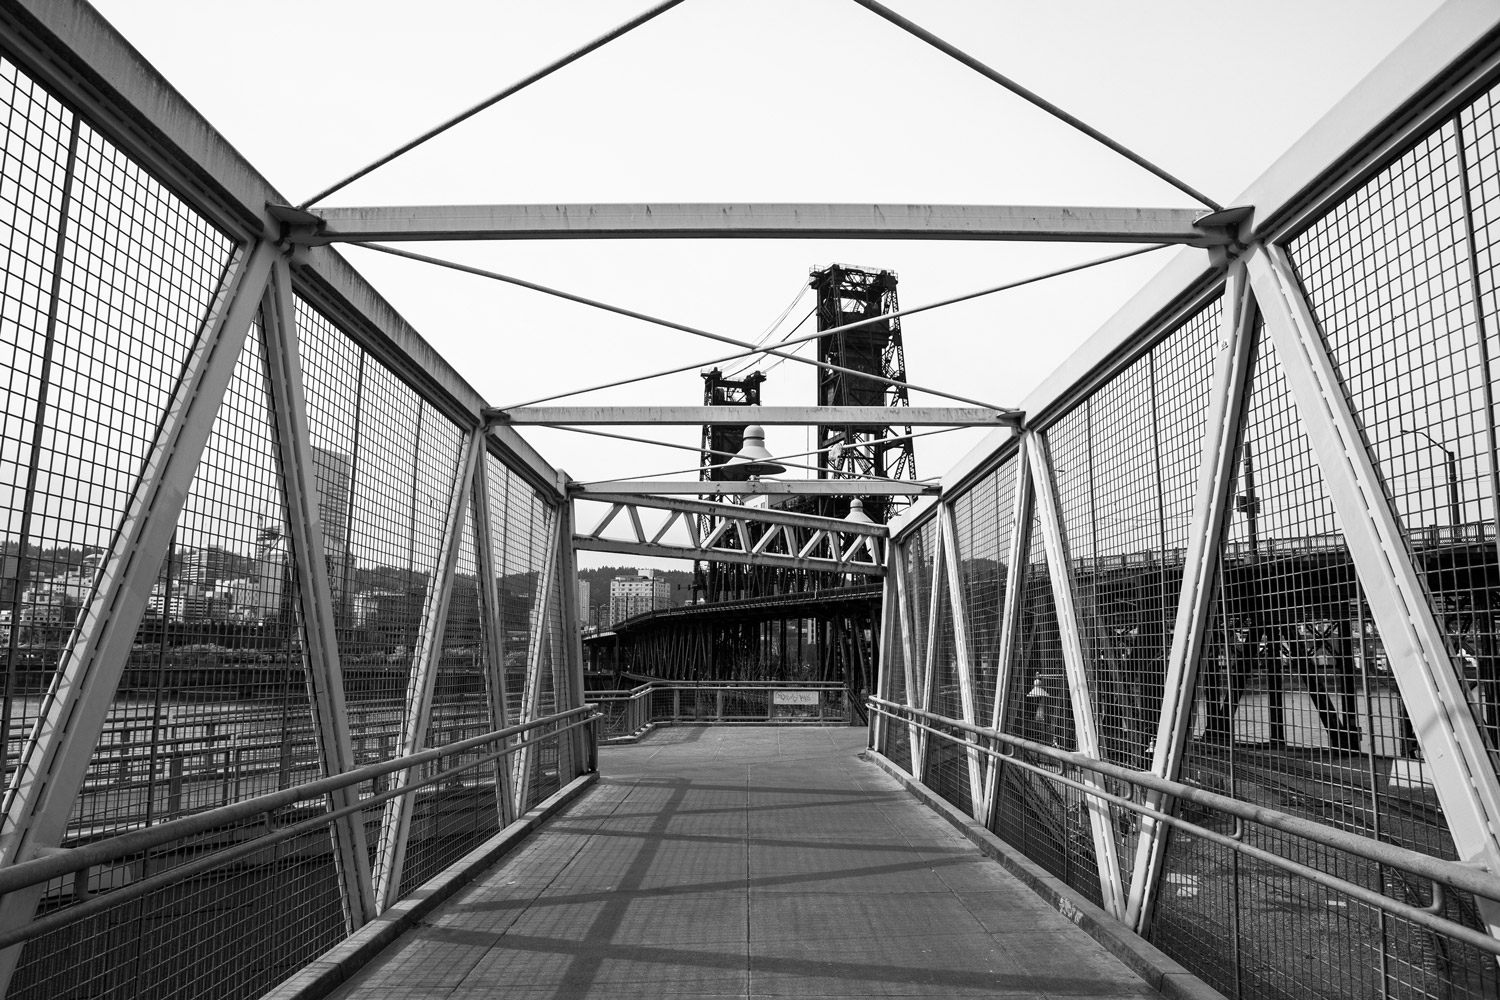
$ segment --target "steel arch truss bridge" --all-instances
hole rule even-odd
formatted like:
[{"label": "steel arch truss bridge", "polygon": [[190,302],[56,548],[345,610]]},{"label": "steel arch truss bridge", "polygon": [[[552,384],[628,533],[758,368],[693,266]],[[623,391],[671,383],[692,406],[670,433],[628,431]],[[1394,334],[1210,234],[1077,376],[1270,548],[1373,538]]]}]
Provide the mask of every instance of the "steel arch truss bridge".
[{"label": "steel arch truss bridge", "polygon": [[[589,492],[585,500],[609,506],[592,531],[573,535],[576,549],[660,557],[711,560],[774,568],[876,577],[885,575],[883,544],[888,532],[884,525],[854,523],[845,520],[705,501]],[[698,518],[711,515],[713,527],[704,533]],[[617,527],[614,538],[604,535],[614,524],[625,527],[624,538]],[[651,518],[661,521],[647,530]],[[643,522],[642,511],[650,511]]]}]

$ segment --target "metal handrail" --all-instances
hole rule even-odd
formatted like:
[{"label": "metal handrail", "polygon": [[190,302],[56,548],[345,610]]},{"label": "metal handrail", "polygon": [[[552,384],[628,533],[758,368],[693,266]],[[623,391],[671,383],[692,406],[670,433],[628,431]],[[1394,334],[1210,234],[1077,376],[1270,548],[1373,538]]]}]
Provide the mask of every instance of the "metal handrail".
[{"label": "metal handrail", "polygon": [[[1035,764],[1003,754],[991,754],[1005,758],[1011,764],[1058,782],[1093,797],[1152,818],[1164,824],[1192,831],[1193,835],[1241,853],[1387,912],[1500,957],[1500,940],[1441,915],[1444,901],[1443,881],[1431,880],[1432,900],[1427,906],[1417,906],[1400,901],[1360,885],[1243,842],[1243,819],[1236,815],[1234,833],[1225,835],[1057,773]],[[972,743],[918,722],[924,731],[962,746],[973,747]],[[876,707],[876,711],[893,718],[899,717]]]},{"label": "metal handrail", "polygon": [[[10,892],[217,828],[235,824],[275,810],[471,749],[582,716],[577,722],[557,728],[558,733],[591,722],[596,716],[588,705],[438,747],[353,770],[76,847],[51,849],[43,856],[0,868],[0,898]],[[345,812],[366,808],[372,803],[414,790],[453,772],[472,769],[476,762],[468,762],[415,784],[407,785],[363,799],[341,811],[321,813],[315,818],[318,825]],[[494,756],[501,756],[521,747],[512,743]],[[0,949],[6,946],[0,938]]]},{"label": "metal handrail", "polygon": [[[1274,829],[1370,861],[1395,867],[1488,899],[1500,901],[1500,880],[1485,864],[1450,861],[1344,831],[1266,807],[1258,806],[1176,781],[1063,750],[871,696],[868,700],[873,709],[888,718],[907,721],[900,713],[931,720],[946,726],[1136,785],[1167,796],[1191,802],[1270,829]],[[1196,835],[1214,838],[1216,832],[1180,820],[1147,805],[1117,797],[1093,786],[1079,785],[1088,794],[1119,801],[1115,803],[1159,821],[1190,827]],[[971,749],[1025,766],[1025,762],[994,748],[958,739],[929,725],[921,728]],[[1486,937],[1495,952],[1500,954],[1500,941]],[[1233,838],[1223,838],[1242,848],[1250,848]],[[1069,780],[1045,771],[1062,782]]]},{"label": "metal handrail", "polygon": [[[501,750],[436,773],[414,784],[391,789],[351,804],[284,827],[271,828],[271,832],[222,850],[205,855],[155,875],[35,919],[28,925],[0,934],[0,950],[27,941],[209,870],[264,850],[271,846],[325,826],[332,821],[476,768],[482,767],[517,750],[536,744],[579,726],[592,724],[596,716],[588,716],[564,725],[547,734],[504,746]],[[547,720],[537,720],[532,727],[544,725]]]}]

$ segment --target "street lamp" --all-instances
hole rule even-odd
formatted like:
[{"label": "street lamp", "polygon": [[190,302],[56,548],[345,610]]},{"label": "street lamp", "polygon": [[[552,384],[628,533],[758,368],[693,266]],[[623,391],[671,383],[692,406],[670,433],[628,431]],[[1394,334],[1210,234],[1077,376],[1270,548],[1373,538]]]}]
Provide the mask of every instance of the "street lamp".
[{"label": "street lamp", "polygon": [[1461,506],[1460,487],[1457,470],[1457,457],[1455,452],[1424,431],[1413,428],[1398,428],[1401,432],[1420,436],[1427,440],[1432,446],[1443,452],[1445,456],[1449,513],[1451,525],[1456,529],[1461,522]]}]

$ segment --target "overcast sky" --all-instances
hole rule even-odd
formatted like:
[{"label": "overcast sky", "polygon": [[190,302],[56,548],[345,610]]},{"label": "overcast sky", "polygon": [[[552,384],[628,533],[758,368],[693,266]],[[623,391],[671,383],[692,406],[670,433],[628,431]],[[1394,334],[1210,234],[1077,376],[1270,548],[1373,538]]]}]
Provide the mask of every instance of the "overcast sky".
[{"label": "overcast sky", "polygon": [[[847,0],[692,0],[337,194],[328,204],[775,201],[1193,206],[1189,198]],[[291,201],[300,201],[423,130],[645,9],[647,0],[398,3],[367,0],[261,0],[252,7],[187,0],[94,0],[101,11]],[[1437,7],[1435,0],[1259,0],[1255,3],[890,0],[896,9],[1227,204]],[[1120,250],[1092,245],[734,240],[427,244],[412,247],[740,337],[757,339],[805,286],[809,268],[837,262],[895,269],[904,308]],[[486,399],[497,406],[728,353],[724,347],[485,280],[349,248],[345,254]],[[1167,251],[910,319],[903,325],[909,379],[1000,405],[1016,404],[1167,261]],[[547,459],[583,481],[691,466],[689,453],[619,444],[556,430],[526,432]],[[701,403],[702,380],[695,372],[567,400],[572,403]],[[814,403],[813,369],[784,363],[769,374],[765,403]],[[939,476],[979,439],[967,430],[919,442],[918,473]],[[777,454],[807,447],[802,429],[771,428],[768,445]],[[645,434],[696,445],[696,428],[645,430]],[[809,294],[789,316],[788,327],[812,308]]]}]

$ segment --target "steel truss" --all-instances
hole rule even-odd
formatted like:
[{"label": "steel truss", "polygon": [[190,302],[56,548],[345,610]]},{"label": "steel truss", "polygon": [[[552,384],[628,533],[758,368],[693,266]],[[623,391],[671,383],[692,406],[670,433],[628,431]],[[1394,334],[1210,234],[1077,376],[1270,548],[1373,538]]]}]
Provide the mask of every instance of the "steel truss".
[{"label": "steel truss", "polygon": [[[1446,158],[1463,168],[1433,199],[1448,198],[1466,229],[1454,255],[1466,277],[1455,293],[1474,296],[1447,385],[1472,384],[1473,390],[1453,389],[1459,408],[1493,395],[1490,237],[1480,220],[1476,133],[1489,142],[1486,88],[1500,75],[1497,15],[1451,4],[1244,200],[1256,206],[1223,270],[1181,259],[1082,350],[1065,371],[1025,402],[1027,425],[1015,438],[997,433],[944,480],[943,494],[893,526],[879,692],[910,711],[934,716],[876,716],[871,746],[990,828],[1030,852],[1032,836],[1052,845],[1032,856],[1062,876],[1058,851],[1067,854],[1068,882],[1102,901],[1103,909],[1169,949],[1189,940],[1183,899],[1209,890],[1183,874],[1189,839],[1158,818],[1195,816],[1190,807],[1144,785],[1136,789],[1023,752],[978,753],[986,729],[1026,741],[1033,705],[1068,701],[1059,738],[1064,748],[1118,769],[1123,751],[1105,746],[1118,738],[1123,701],[1142,697],[1114,685],[1110,664],[1120,657],[1120,642],[1096,599],[1108,572],[1125,573],[1086,516],[1069,514],[1060,477],[1070,476],[1074,503],[1123,502],[1119,488],[1089,481],[1077,469],[1107,465],[1116,442],[1137,432],[1069,418],[1102,404],[1106,388],[1174,377],[1159,359],[1176,332],[1208,313],[1217,299],[1217,326],[1176,540],[1165,510],[1153,510],[1163,537],[1139,543],[1156,558],[1135,572],[1154,581],[1166,625],[1156,665],[1161,683],[1146,710],[1155,738],[1135,747],[1134,765],[1143,774],[1193,785],[1206,781],[1214,698],[1225,715],[1220,754],[1286,751],[1280,686],[1268,689],[1269,736],[1235,727],[1236,701],[1247,696],[1233,658],[1258,638],[1254,627],[1235,619],[1233,602],[1255,587],[1277,585],[1268,546],[1290,567],[1289,553],[1317,544],[1328,595],[1300,598],[1313,606],[1281,612],[1315,617],[1341,601],[1355,619],[1343,630],[1302,625],[1334,646],[1333,663],[1368,661],[1370,643],[1379,642],[1398,693],[1401,717],[1383,729],[1373,721],[1378,697],[1343,674],[1305,682],[1325,727],[1338,718],[1336,699],[1358,697],[1364,713],[1351,743],[1329,737],[1331,751],[1405,758],[1391,764],[1393,789],[1403,768],[1420,774],[1438,824],[1466,866],[1492,874],[1500,872],[1500,785],[1493,714],[1482,666],[1476,679],[1472,640],[1455,633],[1479,616],[1436,588],[1454,588],[1434,547],[1467,545],[1484,566],[1496,561],[1492,502],[1461,494],[1495,481],[1493,432],[1479,432],[1478,471],[1459,480],[1452,458],[1441,505],[1401,481],[1368,363],[1337,327],[1354,295],[1327,275],[1336,268],[1368,268],[1370,287],[1380,288],[1382,270],[1420,267],[1432,244],[1410,251],[1412,259],[1337,259],[1336,250],[1310,264],[1293,252],[1310,227],[1347,200],[1382,197],[1371,176],[1398,171],[1402,158]],[[1286,504],[1258,493],[1245,459],[1253,405],[1295,422],[1275,431],[1305,437],[1312,467],[1292,482],[1321,484],[1337,535],[1288,539]],[[1389,914],[1378,917],[1380,995],[1397,995],[1405,978],[1427,974],[1431,989],[1468,987],[1493,974],[1492,958],[1476,951],[1466,966],[1429,963],[1425,969],[1390,944],[1403,931]],[[998,811],[1004,774],[1016,797],[1067,780],[1082,808],[1076,822],[1087,846],[1057,830],[1008,832]],[[1251,909],[1238,894],[1262,890],[1237,861],[1228,876],[1232,925],[1213,930],[1230,957],[1171,952],[1193,971],[1209,961],[1229,962],[1225,991],[1253,995],[1241,963]],[[1388,874],[1381,890],[1399,908],[1410,903],[1500,937],[1500,891],[1488,886],[1461,909],[1442,895],[1414,893]],[[989,559],[1004,597],[965,600],[953,578],[964,573],[990,572]],[[1046,614],[1056,614],[1057,668],[1036,647],[1040,585],[1047,585]],[[1145,426],[1144,454],[1162,479],[1161,415],[1142,410],[1131,417]],[[1343,820],[1319,819],[1340,836],[1352,828],[1371,839],[1372,857],[1400,835]],[[1009,517],[1008,546],[980,548],[978,527]],[[1417,299],[1436,293],[1402,272],[1385,278]],[[992,636],[993,662],[973,652],[977,616]],[[1256,520],[1281,516],[1281,538],[1256,537]],[[1239,790],[1272,774],[1269,763],[1228,792],[1243,804],[1249,793]],[[1383,332],[1359,327],[1358,349],[1383,357],[1372,346]],[[1016,478],[1006,493],[981,493],[1008,469]],[[1009,807],[1062,824],[1033,801]],[[1309,285],[1315,282],[1341,289],[1321,305]],[[954,526],[969,509],[972,551]],[[1470,589],[1495,586],[1472,564]],[[923,721],[953,720],[939,741]],[[1303,569],[1304,580],[1279,585],[1312,589],[1318,577]],[[1492,422],[1489,403],[1474,403],[1477,422]],[[1293,626],[1259,627],[1299,642]],[[1367,240],[1397,239],[1397,222]],[[1469,931],[1422,947],[1447,949]],[[1388,119],[1396,97],[1405,102],[1398,122]],[[975,692],[993,691],[993,701],[976,706]],[[1379,389],[1400,382],[1384,368]],[[1238,821],[1229,843],[1248,836]],[[1256,454],[1267,465],[1287,457]]]}]

